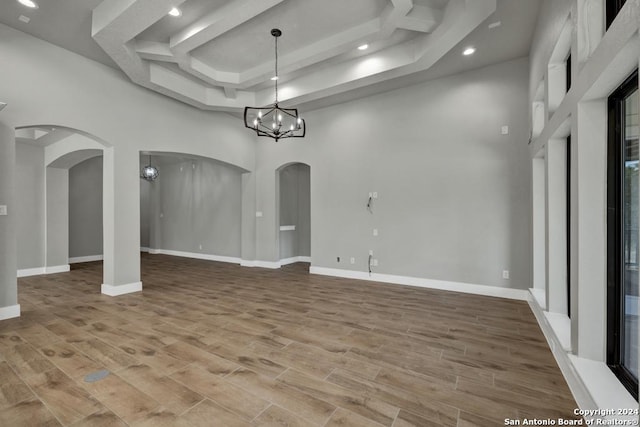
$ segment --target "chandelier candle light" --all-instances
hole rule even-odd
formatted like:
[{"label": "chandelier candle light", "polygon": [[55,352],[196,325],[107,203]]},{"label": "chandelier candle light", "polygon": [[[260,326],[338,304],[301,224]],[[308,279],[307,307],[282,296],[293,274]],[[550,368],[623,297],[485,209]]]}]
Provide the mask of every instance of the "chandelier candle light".
[{"label": "chandelier candle light", "polygon": [[299,116],[296,108],[281,108],[278,104],[278,39],[282,34],[281,30],[272,28],[271,33],[275,40],[275,75],[272,79],[275,83],[275,102],[269,106],[263,107],[245,107],[244,114],[244,118],[245,126],[255,131],[258,136],[264,136],[272,138],[276,140],[287,138],[301,138],[305,136],[305,121]]}]

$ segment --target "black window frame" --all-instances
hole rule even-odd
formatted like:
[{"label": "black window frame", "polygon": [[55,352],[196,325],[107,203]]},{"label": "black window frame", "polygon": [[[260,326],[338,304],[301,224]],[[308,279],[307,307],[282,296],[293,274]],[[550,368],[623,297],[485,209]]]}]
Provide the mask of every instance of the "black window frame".
[{"label": "black window frame", "polygon": [[571,158],[571,133],[566,140],[566,175],[565,179],[566,187],[566,257],[567,273],[566,277],[567,297],[567,314],[570,319],[571,315],[571,169],[572,165]]},{"label": "black window frame", "polygon": [[624,285],[622,281],[624,264],[623,258],[622,217],[622,198],[624,185],[623,156],[624,145],[622,141],[624,137],[622,125],[624,112],[621,103],[632,93],[638,89],[638,70],[636,69],[610,96],[608,101],[607,188],[607,364],[612,371],[629,392],[638,400],[638,380],[622,363],[622,359],[624,342],[622,337],[624,324]]},{"label": "black window frame", "polygon": [[571,74],[572,70],[572,57],[570,52],[566,60],[566,92],[568,93],[571,87],[572,83],[572,78]]},{"label": "black window frame", "polygon": [[608,29],[614,20],[620,10],[623,6],[627,0],[606,0],[606,29]]}]

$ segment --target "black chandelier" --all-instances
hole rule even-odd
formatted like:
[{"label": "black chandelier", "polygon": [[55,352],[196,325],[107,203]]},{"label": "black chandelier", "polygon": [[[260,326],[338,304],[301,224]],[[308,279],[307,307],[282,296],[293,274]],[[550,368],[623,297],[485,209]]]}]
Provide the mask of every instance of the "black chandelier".
[{"label": "black chandelier", "polygon": [[149,163],[148,165],[143,167],[142,169],[140,178],[144,179],[148,181],[154,181],[159,176],[159,172],[157,168],[151,165],[151,155],[149,155]]},{"label": "black chandelier", "polygon": [[271,33],[275,40],[275,76],[271,79],[275,81],[275,103],[264,107],[245,107],[244,114],[244,122],[246,127],[255,131],[258,136],[264,136],[272,138],[276,140],[287,138],[301,138],[305,136],[305,122],[298,114],[297,108],[281,108],[278,104],[278,39],[282,34],[281,30],[272,28]]}]

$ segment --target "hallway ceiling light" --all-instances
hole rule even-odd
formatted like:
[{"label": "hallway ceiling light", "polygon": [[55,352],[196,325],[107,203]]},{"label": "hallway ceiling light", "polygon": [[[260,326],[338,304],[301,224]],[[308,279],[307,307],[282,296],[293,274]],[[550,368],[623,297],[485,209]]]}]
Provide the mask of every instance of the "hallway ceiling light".
[{"label": "hallway ceiling light", "polygon": [[359,50],[363,51],[367,49],[368,49],[369,45],[368,44],[364,44],[360,46],[359,45],[358,50]]},{"label": "hallway ceiling light", "polygon": [[151,182],[155,180],[159,176],[159,172],[157,168],[151,165],[151,155],[149,155],[149,163],[148,165],[143,167],[141,173],[141,178]]},{"label": "hallway ceiling light", "polygon": [[468,56],[473,54],[477,50],[473,47],[468,47],[463,51],[463,55]]},{"label": "hallway ceiling light", "polygon": [[176,7],[172,7],[172,8],[168,13],[170,16],[175,17],[179,17],[183,14],[182,13],[180,9]]},{"label": "hallway ceiling light", "polygon": [[263,136],[272,138],[276,140],[287,138],[300,138],[305,136],[306,129],[304,120],[299,116],[296,108],[282,108],[278,106],[278,39],[282,34],[281,30],[272,28],[271,33],[275,40],[275,76],[271,79],[275,81],[275,102],[269,106],[261,107],[245,107],[244,112],[244,119],[245,127],[249,128],[255,131],[258,136]]},{"label": "hallway ceiling light", "polygon": [[36,9],[38,8],[38,4],[31,0],[17,0],[19,3],[29,8]]}]

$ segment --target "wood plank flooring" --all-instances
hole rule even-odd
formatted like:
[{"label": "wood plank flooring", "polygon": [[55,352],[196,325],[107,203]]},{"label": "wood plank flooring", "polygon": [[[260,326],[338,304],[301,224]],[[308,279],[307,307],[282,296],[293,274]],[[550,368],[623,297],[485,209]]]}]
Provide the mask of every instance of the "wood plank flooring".
[{"label": "wood plank flooring", "polygon": [[[142,258],[143,292],[111,298],[100,294],[102,263],[75,264],[69,273],[19,279],[20,318],[0,322],[0,426],[328,426],[503,426],[505,418],[571,418],[576,405],[528,305],[524,302],[431,290],[308,275],[304,263],[275,270],[244,268],[229,264],[145,254]],[[97,382],[85,382],[85,375],[106,369],[111,373]]]}]

